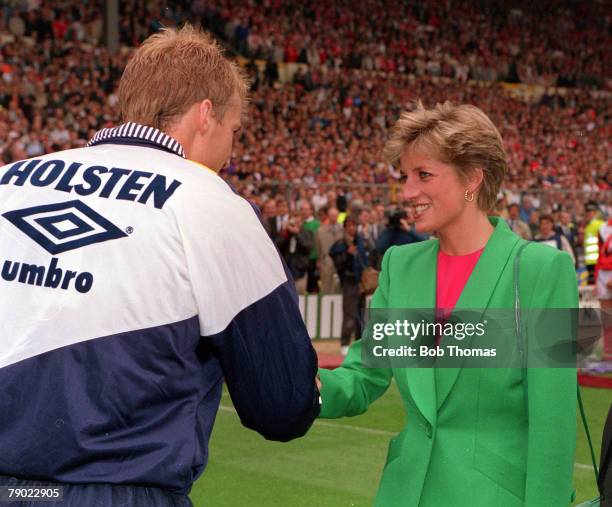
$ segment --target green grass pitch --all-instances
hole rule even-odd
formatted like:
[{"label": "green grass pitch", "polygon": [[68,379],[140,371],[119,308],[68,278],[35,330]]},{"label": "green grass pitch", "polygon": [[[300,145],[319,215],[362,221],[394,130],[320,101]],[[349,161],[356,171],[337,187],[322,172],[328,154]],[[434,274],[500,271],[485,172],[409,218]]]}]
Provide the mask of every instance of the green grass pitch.
[{"label": "green grass pitch", "polygon": [[[310,431],[305,437],[286,444],[267,442],[257,434],[242,427],[225,390],[212,435],[209,464],[203,475],[194,485],[191,496],[195,507],[322,507],[371,507],[386,455],[388,440],[401,429],[405,418],[397,388],[393,384],[386,394],[372,406],[366,414],[352,418],[316,421]],[[608,409],[612,403],[612,390],[581,388],[598,459],[604,422]],[[586,437],[579,420],[574,483],[577,490],[577,501],[583,501],[597,495]]]}]

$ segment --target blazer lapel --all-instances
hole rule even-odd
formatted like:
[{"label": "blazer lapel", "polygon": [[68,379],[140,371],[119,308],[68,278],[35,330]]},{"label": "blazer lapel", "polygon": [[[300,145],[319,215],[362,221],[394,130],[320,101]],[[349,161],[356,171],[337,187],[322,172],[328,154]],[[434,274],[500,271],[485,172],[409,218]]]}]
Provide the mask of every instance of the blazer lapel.
[{"label": "blazer lapel", "polygon": [[[488,308],[490,300],[505,268],[510,260],[512,252],[520,238],[511,232],[505,221],[497,217],[490,217],[490,222],[496,227],[484,249],[479,260],[466,284],[454,309],[470,309],[483,311]],[[437,394],[437,408],[441,407],[452,389],[462,368],[437,368],[435,372],[435,378]],[[450,338],[454,343],[464,348],[470,347],[471,339],[467,338],[461,341]]]},{"label": "blazer lapel", "polygon": [[[408,280],[409,285],[402,289],[405,296],[405,303],[399,306],[410,309],[425,309],[430,310],[435,308],[435,296],[438,244],[438,240],[429,240],[428,245],[419,256],[410,258],[410,265],[406,271],[410,273]],[[436,422],[436,394],[434,374],[434,368],[416,367],[402,369],[407,379],[409,392],[424,418],[432,424]],[[406,280],[405,275],[397,279]]]}]

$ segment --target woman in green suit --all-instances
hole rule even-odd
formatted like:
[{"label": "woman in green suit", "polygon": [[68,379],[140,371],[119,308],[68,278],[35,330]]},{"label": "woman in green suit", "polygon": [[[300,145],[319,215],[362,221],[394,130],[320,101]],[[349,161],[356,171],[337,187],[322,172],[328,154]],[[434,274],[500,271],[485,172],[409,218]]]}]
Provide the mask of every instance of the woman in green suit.
[{"label": "woman in green suit", "polygon": [[[361,361],[362,341],[355,342],[342,366],[334,371],[320,370],[322,406],[321,418],[335,418],[362,414],[395,380],[407,413],[405,428],[391,441],[375,504],[379,507],[481,507],[562,507],[570,505],[576,433],[576,369],[530,368],[366,368]],[[486,115],[474,106],[445,104],[426,111],[419,103],[416,110],[402,114],[384,151],[389,161],[400,166],[406,178],[404,193],[412,208],[417,231],[434,233],[437,239],[393,248],[385,254],[378,288],[372,300],[372,308],[495,309],[514,309],[514,260],[523,241],[501,219],[487,217],[487,210],[492,209],[506,170],[506,159],[500,134]],[[520,303],[523,308],[576,308],[579,300],[573,263],[567,254],[542,244],[531,244],[521,253],[519,277]]]}]

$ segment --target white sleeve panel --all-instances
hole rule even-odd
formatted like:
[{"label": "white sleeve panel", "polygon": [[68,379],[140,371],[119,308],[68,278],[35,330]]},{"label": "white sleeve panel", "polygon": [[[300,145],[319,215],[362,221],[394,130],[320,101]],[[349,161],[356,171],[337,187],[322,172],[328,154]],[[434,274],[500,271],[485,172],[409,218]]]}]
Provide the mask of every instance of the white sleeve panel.
[{"label": "white sleeve panel", "polygon": [[197,305],[202,335],[210,335],[222,331],[239,312],[270,293],[287,279],[279,254],[264,229],[251,205],[244,199],[237,195],[216,175],[198,167],[201,172],[197,177],[205,179],[205,185],[187,183],[180,191],[186,197],[176,202],[181,205],[176,211],[181,232],[195,300]]}]

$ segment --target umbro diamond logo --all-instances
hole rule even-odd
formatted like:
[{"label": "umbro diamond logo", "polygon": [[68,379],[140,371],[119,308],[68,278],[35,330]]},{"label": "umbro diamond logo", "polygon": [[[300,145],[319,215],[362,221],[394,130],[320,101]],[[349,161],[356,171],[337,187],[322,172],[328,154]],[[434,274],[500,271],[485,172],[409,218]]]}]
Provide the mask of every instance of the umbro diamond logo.
[{"label": "umbro diamond logo", "polygon": [[68,201],[68,202],[37,206],[6,212],[2,215],[20,230],[27,235],[52,255],[94,244],[127,236],[124,232],[108,220],[79,200]]}]

